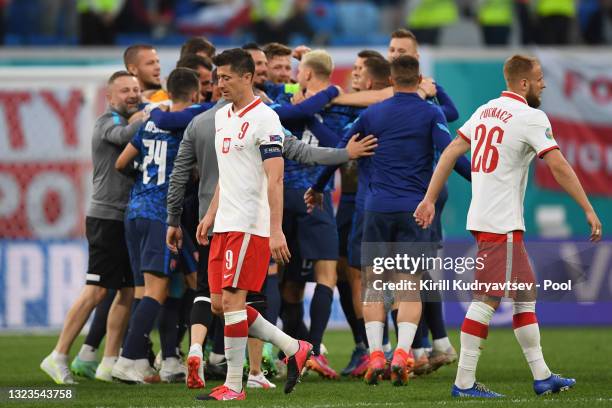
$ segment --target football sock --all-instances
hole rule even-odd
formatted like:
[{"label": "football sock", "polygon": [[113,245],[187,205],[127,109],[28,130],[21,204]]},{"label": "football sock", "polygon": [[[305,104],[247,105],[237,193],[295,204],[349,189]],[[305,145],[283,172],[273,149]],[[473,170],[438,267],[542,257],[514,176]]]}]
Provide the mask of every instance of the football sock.
[{"label": "football sock", "polygon": [[214,336],[214,341],[212,351],[213,352],[220,355],[224,355],[224,322],[222,318],[217,318],[215,324],[216,326]]},{"label": "football sock", "polygon": [[434,339],[433,342],[433,348],[434,350],[445,351],[452,347],[452,346],[448,337],[443,337],[445,338],[438,339]]},{"label": "football sock", "polygon": [[189,356],[196,355],[194,356],[199,356],[201,359],[203,356],[202,345],[197,343],[191,345],[189,351]]},{"label": "football sock", "polygon": [[413,351],[414,359],[417,360],[423,356],[424,354],[425,356],[425,349],[423,348],[413,348],[412,351]]},{"label": "football sock", "polygon": [[161,307],[160,303],[150,297],[145,296],[139,303],[137,308],[133,314],[131,323],[124,346],[122,357],[135,360],[140,359],[147,359],[147,354],[146,343],[149,335],[153,328],[156,318]]},{"label": "football sock", "polygon": [[125,348],[128,335],[130,329],[133,323],[134,315],[137,308],[139,304],[142,299],[138,298],[134,298],[132,302],[129,320],[128,322],[128,326],[126,329],[123,340],[122,347],[123,348]]},{"label": "football sock", "polygon": [[301,339],[305,338],[298,335],[298,328],[299,324],[303,319],[303,303],[292,303],[282,302],[282,309],[281,318],[283,325],[283,330],[289,335],[295,338]]},{"label": "football sock", "polygon": [[278,274],[267,275],[264,293],[267,301],[267,308],[265,316],[266,319],[273,324],[276,325],[279,317],[281,306],[281,297],[279,287],[279,283]]},{"label": "football sock", "polygon": [[162,357],[164,359],[171,357],[178,357],[178,347],[177,340],[179,315],[182,299],[178,298],[168,297],[162,306],[159,315],[158,323],[161,347]]},{"label": "football sock", "polygon": [[382,346],[383,338],[384,323],[377,321],[373,321],[369,322],[365,322],[365,328],[369,345],[370,354],[376,351],[381,351],[383,350]]},{"label": "football sock", "polygon": [[83,344],[78,354],[79,359],[82,361],[88,361],[86,362],[96,361],[97,357],[96,353],[96,349],[91,346],[87,344]]},{"label": "football sock", "polygon": [[410,351],[418,326],[418,325],[411,322],[398,322],[398,339],[397,348],[400,348],[408,353]]},{"label": "football sock", "polygon": [[196,291],[190,288],[187,288],[184,293],[180,304],[177,337],[176,343],[179,348],[182,343],[185,333],[187,333],[191,325],[190,320],[191,311],[193,307],[194,298],[195,298]]},{"label": "football sock", "polygon": [[522,349],[524,355],[533,375],[534,380],[543,380],[550,377],[551,373],[544,359],[540,342],[540,333],[535,310],[535,302],[515,302],[513,306],[513,327],[515,336]]},{"label": "football sock", "polygon": [[[196,296],[193,302],[193,306],[191,307],[190,316],[189,320],[191,325],[195,324],[199,324],[204,325],[208,329],[211,329],[211,322],[213,319],[213,315],[211,309],[210,298],[206,296]],[[206,336],[210,336],[214,334],[209,330]]]},{"label": "football sock", "polygon": [[422,315],[418,325],[417,330],[414,336],[414,339],[412,343],[412,348],[415,349],[424,348],[423,341],[423,334],[425,326],[426,326]]},{"label": "football sock", "polygon": [[443,314],[443,306],[442,302],[427,302],[423,304],[423,312],[424,318],[426,325],[432,333],[432,337],[434,340],[437,339],[447,337],[447,332],[446,332]]},{"label": "football sock", "polygon": [[[389,316],[385,315],[385,320],[384,320],[382,344],[389,344],[389,322],[388,317]],[[367,332],[367,328],[366,326],[366,330]]]},{"label": "football sock", "polygon": [[230,312],[224,313],[225,325],[224,329],[225,355],[227,362],[227,373],[225,386],[236,392],[242,392],[242,379],[244,362],[247,343],[248,330],[247,315],[246,310]]},{"label": "football sock", "polygon": [[279,348],[286,356],[293,356],[299,349],[299,342],[295,339],[289,336],[277,327],[264,318],[260,313],[250,306],[247,306],[247,310],[248,334],[265,342],[268,342]]},{"label": "football sock", "polygon": [[331,312],[331,308],[333,299],[333,289],[321,284],[317,284],[315,288],[311,303],[310,312],[311,322],[309,339],[313,346],[313,354],[318,355],[320,354],[320,346],[324,332],[327,326]]},{"label": "football sock", "polygon": [[356,345],[363,342],[362,333],[358,325],[359,323],[356,317],[352,294],[352,290],[350,284],[346,281],[337,281],[337,288],[339,293],[340,303],[343,311],[352,333],[354,341]]},{"label": "football sock", "polygon": [[[109,311],[114,299],[116,291],[112,290],[108,290],[108,292],[104,299],[97,305],[94,312],[94,316],[84,343],[84,345],[88,345],[95,350],[99,348],[102,341],[106,333],[107,319]],[[93,360],[84,360],[88,362]],[[79,354],[79,358],[83,359]]]},{"label": "football sock", "polygon": [[461,347],[457,373],[456,375],[455,384],[458,388],[463,389],[471,388],[474,384],[477,365],[480,354],[480,348],[482,341],[487,339],[489,323],[495,311],[495,309],[483,302],[473,301],[469,307],[462,325],[460,335]]},{"label": "football sock", "polygon": [[391,312],[391,316],[392,320],[396,335],[396,339],[399,334],[398,326],[398,322],[397,318],[398,314],[398,309],[392,309]]},{"label": "football sock", "polygon": [[357,327],[360,332],[359,336],[362,340],[364,348],[368,348],[368,341],[365,328],[365,323],[364,318],[361,318],[357,319]]}]

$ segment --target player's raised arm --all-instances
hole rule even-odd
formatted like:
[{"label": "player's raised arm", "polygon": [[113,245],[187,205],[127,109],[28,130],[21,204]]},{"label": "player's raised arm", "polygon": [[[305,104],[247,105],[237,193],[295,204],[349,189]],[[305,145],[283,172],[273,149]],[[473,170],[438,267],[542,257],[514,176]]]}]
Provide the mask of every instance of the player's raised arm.
[{"label": "player's raised arm", "polygon": [[[283,207],[283,187],[284,165],[284,160],[280,154],[280,146],[277,145],[279,156],[275,157],[266,157],[267,153],[262,153],[264,170],[268,179],[268,199],[270,210],[270,247],[272,255],[276,262],[281,264],[288,263],[290,259],[290,253],[282,229]],[[272,146],[262,146],[262,149],[270,149]]]},{"label": "player's raised arm", "polygon": [[458,159],[466,153],[470,148],[470,144],[461,137],[456,137],[443,152],[432,176],[428,189],[424,198],[415,210],[414,215],[416,222],[424,229],[429,227],[433,220],[435,212],[435,203]]},{"label": "player's raised arm", "polygon": [[543,159],[549,168],[555,179],[564,190],[575,200],[585,213],[588,223],[591,228],[591,241],[599,241],[602,236],[602,225],[589,200],[576,174],[563,155],[557,148],[544,154]]}]

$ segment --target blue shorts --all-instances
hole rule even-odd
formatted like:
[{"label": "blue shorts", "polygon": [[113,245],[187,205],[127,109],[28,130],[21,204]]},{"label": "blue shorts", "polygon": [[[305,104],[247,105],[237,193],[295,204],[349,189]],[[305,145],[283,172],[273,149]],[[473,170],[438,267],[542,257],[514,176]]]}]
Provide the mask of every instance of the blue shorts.
[{"label": "blue shorts", "polygon": [[361,246],[363,238],[363,231],[364,213],[362,209],[355,208],[352,221],[351,229],[348,240],[348,263],[350,267],[361,269]]},{"label": "blue shorts", "polygon": [[350,235],[353,216],[355,211],[355,194],[341,194],[340,200],[336,215],[336,220],[339,242],[339,257],[348,257],[349,234]]},{"label": "blue shorts", "polygon": [[[408,255],[413,257],[428,256],[433,256],[432,249],[432,236],[431,229],[423,229],[415,223],[413,212],[382,213],[370,211],[365,211],[364,218],[364,223],[363,242],[368,243],[368,249],[363,251],[362,256],[362,265],[372,265],[373,257],[393,257],[398,253],[408,253]],[[413,243],[416,245],[409,245]]]},{"label": "blue shorts", "polygon": [[[125,224],[125,229],[126,241],[130,258],[130,262],[134,277],[135,286],[144,286],[144,272],[149,272],[158,275],[168,277],[175,272],[177,261],[177,257],[172,254],[166,245],[166,224],[159,221],[140,218],[126,219]],[[189,263],[192,272],[197,270],[195,260],[190,260]],[[183,252],[189,253],[188,246],[183,245]]]},{"label": "blue shorts", "polygon": [[284,193],[284,200],[283,229],[292,254],[298,251],[301,258],[305,260],[338,260],[338,234],[332,206],[331,196],[329,192],[324,193],[323,209],[315,208],[311,214],[307,213],[304,198],[305,189],[287,189]]}]

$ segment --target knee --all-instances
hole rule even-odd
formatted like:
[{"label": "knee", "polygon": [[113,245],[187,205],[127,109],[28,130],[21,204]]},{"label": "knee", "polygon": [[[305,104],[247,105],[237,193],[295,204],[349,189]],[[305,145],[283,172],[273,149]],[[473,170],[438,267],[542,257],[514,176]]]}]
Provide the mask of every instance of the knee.
[{"label": "knee", "polygon": [[221,302],[219,301],[214,301],[214,299],[211,303],[211,312],[216,315],[219,316],[223,316],[223,306]]}]

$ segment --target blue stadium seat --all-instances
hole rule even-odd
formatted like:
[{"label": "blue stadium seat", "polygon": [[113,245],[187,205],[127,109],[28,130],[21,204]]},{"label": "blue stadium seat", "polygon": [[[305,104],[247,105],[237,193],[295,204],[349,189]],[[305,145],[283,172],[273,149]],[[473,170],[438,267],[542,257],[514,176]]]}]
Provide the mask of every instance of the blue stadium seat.
[{"label": "blue stadium seat", "polygon": [[[378,8],[370,2],[364,1],[348,1],[344,2],[340,2],[336,4],[336,10],[338,18],[338,34],[341,36],[350,37],[354,39],[354,43],[349,45],[363,43],[369,43],[371,35],[379,34],[380,26],[380,13]],[[349,38],[345,41],[351,42]]]}]

